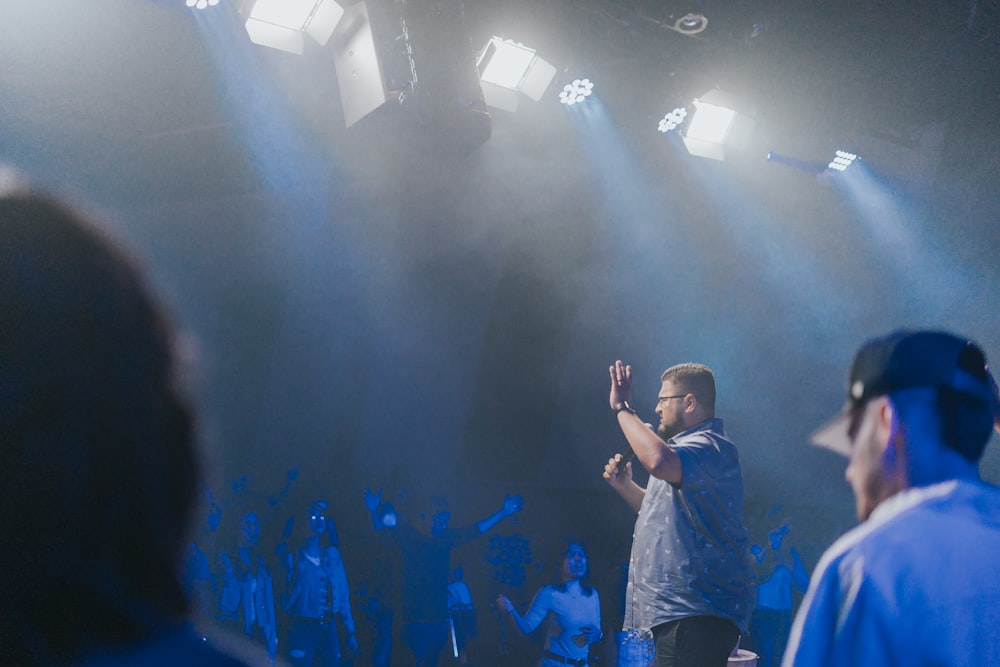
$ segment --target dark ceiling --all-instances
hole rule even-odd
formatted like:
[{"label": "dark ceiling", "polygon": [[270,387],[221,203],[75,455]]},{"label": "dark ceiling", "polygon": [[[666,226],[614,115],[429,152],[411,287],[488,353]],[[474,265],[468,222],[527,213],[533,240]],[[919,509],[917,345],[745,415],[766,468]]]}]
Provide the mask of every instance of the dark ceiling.
[{"label": "dark ceiling", "polygon": [[[946,164],[973,174],[991,161],[996,141],[985,141],[999,97],[997,2],[739,0],[691,2],[576,0],[498,0],[464,4],[470,54],[494,32],[530,44],[560,69],[553,91],[566,77],[588,75],[596,80],[608,104],[616,103],[623,126],[655,122],[667,104],[678,104],[716,85],[740,94],[756,116],[787,134],[786,144],[823,145],[852,130],[906,139],[914,125],[940,118],[950,125]],[[3,0],[0,27],[1,145],[8,160],[42,166],[44,172],[115,199],[166,199],[208,192],[236,192],[256,188],[233,124],[233,100],[225,101],[219,82],[220,68],[195,15],[181,0],[23,3]],[[257,48],[254,54],[309,132],[334,149],[353,139],[343,130],[329,50],[313,47],[302,57]],[[399,108],[374,113],[354,134],[414,133]],[[710,18],[708,30],[686,37],[666,28],[690,8]],[[371,1],[376,32],[384,39],[394,37],[394,4],[386,0]],[[410,6],[425,3],[435,11],[457,12],[460,1],[411,0]],[[235,12],[224,4],[204,11],[225,15],[239,33]]]}]

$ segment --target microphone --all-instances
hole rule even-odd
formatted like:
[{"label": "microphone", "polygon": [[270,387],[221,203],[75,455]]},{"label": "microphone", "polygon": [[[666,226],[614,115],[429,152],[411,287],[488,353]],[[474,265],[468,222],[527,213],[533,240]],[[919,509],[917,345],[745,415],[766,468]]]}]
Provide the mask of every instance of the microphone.
[{"label": "microphone", "polygon": [[622,458],[617,462],[616,467],[616,472],[620,474],[626,465],[635,455],[633,449],[627,445],[624,452],[622,452]]},{"label": "microphone", "polygon": [[[635,455],[635,453],[631,446],[627,444],[625,449],[622,453],[622,458],[616,463],[616,472],[620,474],[626,465]],[[651,430],[654,430],[653,425],[649,423],[645,423],[645,426]]]}]

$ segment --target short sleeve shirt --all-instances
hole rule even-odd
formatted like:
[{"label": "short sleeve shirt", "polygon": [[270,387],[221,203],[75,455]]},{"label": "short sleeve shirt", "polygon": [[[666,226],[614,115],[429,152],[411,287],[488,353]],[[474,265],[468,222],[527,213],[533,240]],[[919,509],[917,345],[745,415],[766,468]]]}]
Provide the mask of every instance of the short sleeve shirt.
[{"label": "short sleeve shirt", "polygon": [[685,617],[710,615],[732,620],[742,631],[746,631],[752,606],[752,590],[746,553],[747,533],[743,523],[743,482],[737,449],[725,433],[722,419],[711,419],[694,426],[666,441],[680,457],[683,477],[678,486],[651,476],[635,525],[625,608],[624,628],[649,628]]}]

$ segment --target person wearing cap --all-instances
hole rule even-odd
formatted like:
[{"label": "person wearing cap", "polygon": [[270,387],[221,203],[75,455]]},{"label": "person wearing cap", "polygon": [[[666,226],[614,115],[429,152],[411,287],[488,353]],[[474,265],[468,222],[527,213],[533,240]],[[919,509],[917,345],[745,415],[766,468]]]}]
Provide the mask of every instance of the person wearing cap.
[{"label": "person wearing cap", "polygon": [[983,352],[976,344],[950,333],[933,331],[898,331],[865,343],[855,356],[849,376],[847,405],[837,417],[813,435],[814,443],[850,457],[845,476],[855,495],[857,513],[862,524],[842,536],[822,556],[795,621],[783,663],[785,667],[852,665],[1000,665],[1000,490],[980,480],[977,464],[992,433],[996,399]]},{"label": "person wearing cap", "polygon": [[725,432],[722,419],[715,416],[716,391],[713,372],[702,364],[685,363],[668,368],[662,375],[656,410],[661,420],[656,432],[639,418],[630,403],[632,368],[619,361],[609,368],[611,378],[610,405],[633,453],[650,475],[645,489],[632,480],[632,466],[620,453],[609,459],[602,476],[637,514],[626,594],[624,629],[651,632],[655,648],[655,667],[725,667],[748,623],[753,604],[753,592],[747,555],[747,532],[743,524],[743,483],[738,451]]}]

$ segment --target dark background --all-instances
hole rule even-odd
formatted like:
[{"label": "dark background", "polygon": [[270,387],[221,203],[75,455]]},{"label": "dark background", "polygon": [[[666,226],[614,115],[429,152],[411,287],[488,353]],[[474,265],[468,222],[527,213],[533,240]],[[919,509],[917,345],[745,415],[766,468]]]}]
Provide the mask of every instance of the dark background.
[{"label": "dark background", "polygon": [[[503,0],[469,3],[427,2],[426,40],[458,49],[455,62],[467,63],[492,33],[527,43],[560,71],[544,100],[523,99],[517,114],[493,110],[487,139],[468,132],[446,86],[403,104],[391,102],[345,131],[331,53],[311,43],[300,57],[251,46],[230,3],[197,13],[177,2],[128,0],[0,2],[0,160],[96,212],[145,260],[190,343],[214,498],[224,513],[219,542],[233,540],[238,512],[260,510],[269,540],[316,496],[330,499],[349,568],[364,560],[368,532],[361,491],[381,487],[415,517],[433,494],[447,497],[455,524],[495,512],[507,492],[525,495],[526,510],[497,533],[527,535],[537,559],[521,597],[531,597],[552,546],[568,534],[590,543],[594,574],[613,571],[616,551],[631,538],[631,514],[599,477],[603,462],[624,443],[607,406],[607,366],[618,357],[634,365],[634,402],[650,422],[661,370],[680,361],[704,361],[717,373],[720,414],[742,451],[748,525],[756,542],[785,519],[810,569],[826,544],[856,522],[842,459],[807,445],[809,432],[840,407],[849,357],[862,339],[902,326],[945,327],[977,339],[991,356],[1000,355],[996,106],[999,100],[998,2],[739,0],[695,3],[711,22],[696,38],[662,27],[680,4],[586,0]],[[660,116],[716,86],[730,93],[757,123],[748,148],[718,163],[688,156],[678,141],[655,131]],[[839,147],[861,154],[854,185],[764,158],[768,152],[822,166]],[[484,539],[457,552],[481,606],[493,596]],[[591,111],[563,109],[554,93],[579,75],[596,81]],[[383,42],[393,36],[392,5],[372,0],[373,29]],[[982,464],[985,478],[1000,479],[995,442]],[[290,468],[300,472],[285,499],[271,505]]]}]

